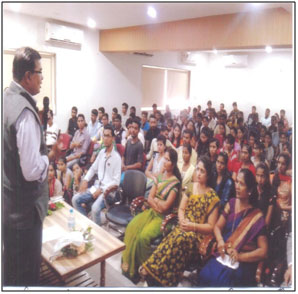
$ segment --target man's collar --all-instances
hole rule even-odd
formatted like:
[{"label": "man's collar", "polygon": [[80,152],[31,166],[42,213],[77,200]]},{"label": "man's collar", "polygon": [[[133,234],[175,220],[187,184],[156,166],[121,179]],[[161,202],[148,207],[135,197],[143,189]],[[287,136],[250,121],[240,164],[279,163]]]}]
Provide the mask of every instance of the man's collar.
[{"label": "man's collar", "polygon": [[36,104],[37,102],[37,100],[24,88],[18,83],[17,82],[13,80],[12,83],[23,92],[26,92],[29,96],[30,94],[30,96]]}]

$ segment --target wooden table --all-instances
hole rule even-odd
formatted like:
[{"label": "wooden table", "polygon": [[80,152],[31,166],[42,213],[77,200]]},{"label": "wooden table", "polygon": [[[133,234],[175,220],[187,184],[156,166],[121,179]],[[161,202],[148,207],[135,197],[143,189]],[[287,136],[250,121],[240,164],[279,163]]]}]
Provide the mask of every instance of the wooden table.
[{"label": "wooden table", "polygon": [[[79,212],[74,209],[74,212],[76,224],[76,229],[85,229],[89,226],[92,227],[91,232],[95,239],[93,243],[94,249],[78,256],[75,258],[71,258],[61,257],[51,262],[50,259],[54,252],[54,247],[57,241],[58,240],[49,240],[43,243],[42,248],[42,257],[48,266],[56,272],[62,280],[65,280],[71,276],[80,272],[83,270],[100,262],[101,266],[100,286],[105,286],[105,260],[110,257],[124,250],[125,248],[125,244]],[[58,237],[69,232],[67,221],[69,215],[69,211],[72,207],[63,201],[61,201],[65,207],[54,211],[52,215],[46,217],[43,226],[43,233],[47,232],[52,229],[55,228],[57,232],[57,237]]]}]

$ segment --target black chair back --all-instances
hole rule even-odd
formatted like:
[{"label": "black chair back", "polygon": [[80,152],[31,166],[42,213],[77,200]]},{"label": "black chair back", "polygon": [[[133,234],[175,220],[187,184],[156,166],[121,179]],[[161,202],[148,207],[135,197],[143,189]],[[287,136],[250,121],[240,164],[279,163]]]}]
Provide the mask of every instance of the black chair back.
[{"label": "black chair back", "polygon": [[144,196],[145,192],[147,179],[144,173],[140,171],[136,170],[129,170],[125,172],[124,179],[122,185],[123,194],[123,198],[127,200],[128,203],[132,203],[131,202],[135,197],[140,196]]}]

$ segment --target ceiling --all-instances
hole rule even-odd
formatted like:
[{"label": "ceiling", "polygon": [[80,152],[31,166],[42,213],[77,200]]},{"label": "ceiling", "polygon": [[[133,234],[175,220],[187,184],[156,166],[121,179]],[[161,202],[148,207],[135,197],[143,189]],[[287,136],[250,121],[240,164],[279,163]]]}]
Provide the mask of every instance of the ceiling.
[{"label": "ceiling", "polygon": [[[40,2],[26,3],[22,2],[20,5],[15,3],[2,3],[4,10],[14,11],[16,7],[20,13],[32,15],[44,18],[66,22],[79,25],[86,26],[89,17],[95,20],[97,29],[107,29],[141,25],[193,18],[215,15],[234,13],[246,11],[252,11],[264,9],[281,7],[292,13],[292,3],[277,2],[271,3],[247,3],[243,2],[225,3],[212,3],[178,2],[164,3],[158,2],[152,3],[148,2],[138,3],[96,3],[89,2],[85,3],[79,2],[57,2],[53,3]],[[157,10],[157,16],[154,20],[147,15],[147,9],[150,5]]]}]

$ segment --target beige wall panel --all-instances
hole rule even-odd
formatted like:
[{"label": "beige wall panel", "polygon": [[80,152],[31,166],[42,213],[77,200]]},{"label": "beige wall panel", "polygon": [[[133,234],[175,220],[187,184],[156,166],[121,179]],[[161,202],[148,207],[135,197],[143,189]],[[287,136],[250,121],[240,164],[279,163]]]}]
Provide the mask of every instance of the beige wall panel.
[{"label": "beige wall panel", "polygon": [[285,10],[281,8],[258,11],[257,13],[244,13],[213,16],[149,25],[106,30],[100,31],[100,51],[111,52],[148,51],[172,51],[195,50],[209,50],[215,47],[218,49],[224,49],[258,48],[268,45],[280,47],[288,47],[292,46],[292,15]]}]

